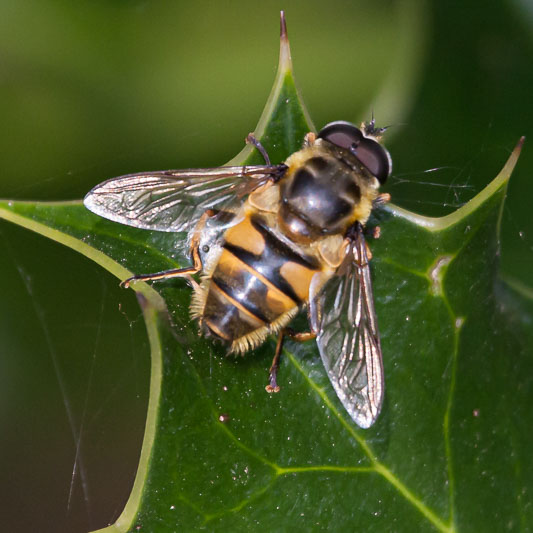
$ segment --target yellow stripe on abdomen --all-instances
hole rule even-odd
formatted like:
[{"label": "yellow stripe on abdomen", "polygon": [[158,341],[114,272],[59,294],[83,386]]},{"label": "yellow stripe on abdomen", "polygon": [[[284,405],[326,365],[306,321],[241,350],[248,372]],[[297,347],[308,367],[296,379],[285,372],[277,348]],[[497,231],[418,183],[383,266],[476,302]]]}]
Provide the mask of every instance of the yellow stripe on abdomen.
[{"label": "yellow stripe on abdomen", "polygon": [[257,331],[265,332],[259,336],[263,338],[275,327],[279,328],[285,317],[293,316],[297,309],[308,300],[309,287],[312,277],[321,268],[315,258],[301,255],[290,247],[272,232],[264,220],[256,214],[252,214],[226,232],[224,245],[216,266],[211,275],[206,301],[202,317],[205,324],[218,336],[224,339],[240,342],[240,338],[253,338],[253,343],[257,344]]}]

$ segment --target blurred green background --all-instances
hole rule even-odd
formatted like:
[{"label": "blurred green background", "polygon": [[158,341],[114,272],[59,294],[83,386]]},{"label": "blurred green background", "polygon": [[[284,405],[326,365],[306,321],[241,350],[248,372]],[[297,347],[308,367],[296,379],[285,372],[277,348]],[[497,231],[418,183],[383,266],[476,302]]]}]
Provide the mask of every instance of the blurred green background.
[{"label": "blurred green background", "polygon": [[[279,9],[285,9],[297,82],[317,129],[331,120],[363,121],[375,115],[378,125],[391,125],[386,140],[394,161],[394,171],[387,188],[395,203],[422,214],[441,216],[465,202],[495,178],[521,134],[533,138],[533,4],[526,0],[482,2],[364,1],[234,2],[95,1],[89,2],[2,0],[0,4],[0,198],[58,200],[81,198],[95,184],[109,177],[138,171],[221,165],[241,149],[245,135],[254,128],[271,88],[277,66]],[[120,514],[131,487],[142,437],[149,378],[148,347],[141,314],[132,292],[119,290],[117,281],[91,262],[58,245],[4,222],[0,222],[0,509],[4,531],[85,531],[106,525]],[[533,262],[532,170],[533,150],[527,141],[518,168],[512,179],[502,225],[502,264],[505,277],[530,287]]]}]

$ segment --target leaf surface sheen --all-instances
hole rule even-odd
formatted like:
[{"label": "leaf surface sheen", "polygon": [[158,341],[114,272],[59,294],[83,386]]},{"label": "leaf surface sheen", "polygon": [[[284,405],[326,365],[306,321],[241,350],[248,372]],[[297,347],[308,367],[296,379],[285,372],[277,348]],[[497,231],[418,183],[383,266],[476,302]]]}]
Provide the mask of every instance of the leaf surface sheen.
[{"label": "leaf surface sheen", "polygon": [[[531,335],[531,303],[520,299],[498,280],[499,224],[507,183],[520,149],[516,149],[500,175],[472,201],[444,219],[426,219],[391,205],[373,213],[369,226],[380,224],[382,238],[369,241],[373,254],[372,275],[384,357],[386,389],[385,404],[377,423],[368,431],[357,428],[341,406],[327,378],[314,343],[298,345],[287,341],[280,373],[281,394],[267,395],[264,390],[274,342],[270,341],[243,359],[225,358],[225,349],[201,337],[188,312],[190,293],[182,279],[152,285],[136,284],[152,347],[151,391],[145,439],[135,486],[123,514],[107,531],[245,530],[254,529],[341,529],[368,531],[477,531],[526,530],[533,527],[531,488],[533,479],[528,437],[533,420],[531,409],[533,365]],[[184,235],[144,231],[112,223],[88,213],[80,202],[62,203],[0,202],[0,216],[44,235],[85,254],[122,279],[133,273],[153,272],[185,264],[175,245]],[[270,98],[255,132],[276,164],[300,147],[304,134],[313,129],[294,84],[288,43],[282,39],[279,70]],[[263,163],[259,154],[247,146],[230,164]]]}]

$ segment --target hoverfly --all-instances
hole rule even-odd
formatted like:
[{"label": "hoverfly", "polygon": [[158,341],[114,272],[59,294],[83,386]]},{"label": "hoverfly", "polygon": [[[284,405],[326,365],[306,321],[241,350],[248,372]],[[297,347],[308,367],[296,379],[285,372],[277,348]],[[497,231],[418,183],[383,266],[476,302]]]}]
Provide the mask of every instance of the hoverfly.
[{"label": "hoverfly", "polygon": [[[269,334],[279,334],[270,374],[269,392],[279,391],[276,378],[284,335],[299,340],[316,339],[324,366],[337,395],[352,418],[360,427],[369,428],[380,413],[384,392],[384,381],[380,340],[373,300],[369,263],[371,255],[362,232],[373,207],[390,199],[388,194],[378,194],[378,189],[391,173],[391,158],[380,142],[383,130],[375,128],[373,120],[358,128],[349,122],[339,121],[328,124],[317,135],[310,133],[305,136],[302,149],[294,153],[282,164],[272,164],[263,146],[250,134],[247,138],[265,157],[265,165],[163,171],[132,174],[108,180],[90,191],[83,202],[89,210],[110,220],[144,229],[171,232],[187,232],[192,266],[129,278],[121,284],[127,287],[132,282],[184,277],[192,284],[194,291],[191,306],[191,316],[198,319],[204,332],[229,343],[231,352],[243,354],[263,343]],[[308,310],[310,333],[296,333],[287,325],[304,306]],[[200,283],[191,276],[202,273]]]}]

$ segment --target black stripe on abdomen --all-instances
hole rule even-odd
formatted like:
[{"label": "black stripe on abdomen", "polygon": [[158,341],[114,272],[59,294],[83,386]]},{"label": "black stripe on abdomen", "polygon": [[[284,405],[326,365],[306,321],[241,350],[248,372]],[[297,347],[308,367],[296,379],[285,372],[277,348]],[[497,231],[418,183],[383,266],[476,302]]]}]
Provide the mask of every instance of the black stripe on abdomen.
[{"label": "black stripe on abdomen", "polygon": [[275,287],[295,302],[296,305],[300,305],[304,302],[295,292],[291,286],[279,273],[279,269],[282,265],[278,264],[266,263],[264,259],[264,255],[258,256],[238,246],[227,243],[223,245],[225,249],[254,270],[260,273],[265,278]]},{"label": "black stripe on abdomen", "polygon": [[296,263],[309,270],[318,270],[320,267],[317,260],[313,257],[307,257],[299,254],[285,243],[281,241],[260,216],[252,215],[251,221],[253,228],[258,231],[264,241],[263,251],[259,255],[235,244],[228,242],[224,243],[224,248],[267,280],[275,287],[294,301],[296,305],[301,305],[305,300],[299,297],[291,285],[280,273],[280,269],[288,262]]},{"label": "black stripe on abdomen", "polygon": [[224,293],[231,299],[238,303],[242,308],[262,322],[267,323],[278,317],[268,316],[261,308],[260,302],[257,302],[257,298],[253,298],[254,294],[259,296],[264,292],[261,282],[256,278],[249,276],[249,282],[245,289],[237,288],[226,281],[216,270],[211,281],[216,284],[220,290]]}]

